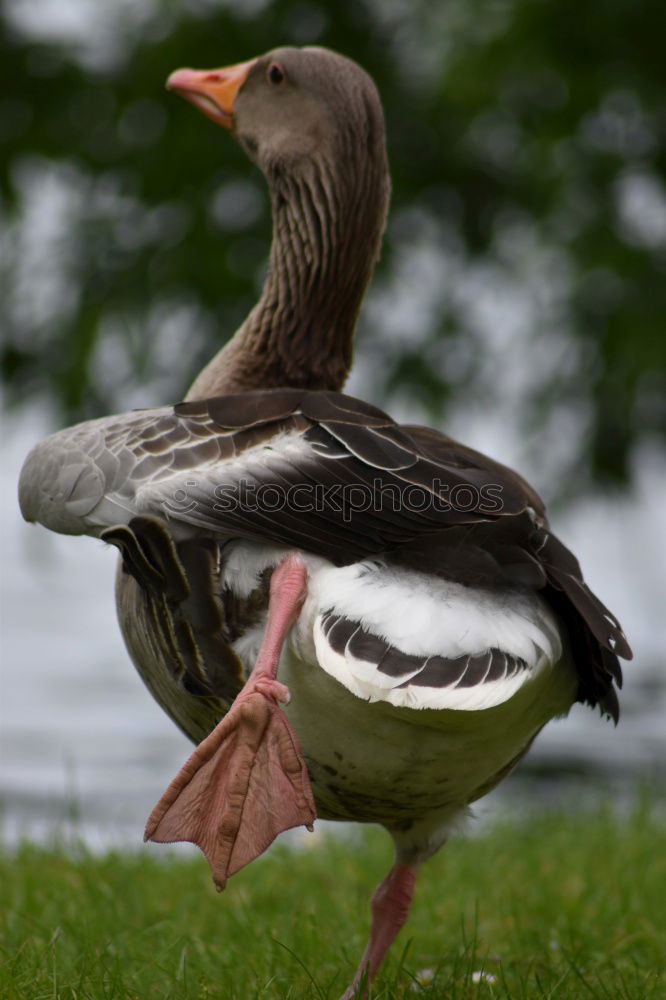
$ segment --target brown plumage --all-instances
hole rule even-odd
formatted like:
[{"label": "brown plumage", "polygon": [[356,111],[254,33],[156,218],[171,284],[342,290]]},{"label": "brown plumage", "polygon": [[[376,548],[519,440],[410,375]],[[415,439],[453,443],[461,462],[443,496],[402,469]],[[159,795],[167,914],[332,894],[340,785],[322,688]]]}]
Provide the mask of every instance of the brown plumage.
[{"label": "brown plumage", "polygon": [[[514,471],[430,429],[412,426],[401,428],[376,408],[340,394],[289,390],[262,390],[177,405],[162,427],[151,421],[148,450],[169,453],[169,468],[178,467],[179,453],[173,428],[184,421],[190,435],[215,444],[221,462],[284,433],[298,433],[321,450],[321,459],[266,477],[261,485],[286,490],[307,482],[365,489],[371,509],[341,510],[335,500],[307,519],[288,510],[244,510],[239,496],[237,509],[224,515],[226,528],[243,537],[286,546],[298,545],[341,566],[386,551],[395,563],[479,586],[527,585],[543,591],[567,627],[579,679],[578,699],[601,709],[617,721],[618,707],[613,681],[622,683],[618,657],[631,655],[618,623],[585,585],[577,560],[548,529],[543,504],[532,488]],[[163,682],[156,697],[190,737],[201,740],[224,708],[211,702],[203,723],[194,728],[183,711],[190,701],[185,693],[230,698],[242,684],[237,659],[227,644],[256,622],[267,595],[267,585],[244,602],[225,592],[205,642],[200,629],[198,643],[171,582],[187,576],[186,596],[191,607],[211,601],[220,588],[220,570],[215,571],[209,541],[182,541],[174,545],[166,531],[151,519],[135,518],[121,534],[110,528],[102,537],[124,549],[125,569],[120,571],[120,601],[128,588],[141,599],[139,615],[169,626],[159,631],[160,664],[178,684],[165,700]],[[187,502],[197,502],[196,514],[182,515],[199,527],[214,529],[219,520],[214,498],[190,488]],[[395,511],[391,489],[432,491],[439,486],[427,511],[404,503]],[[447,505],[447,498],[455,488],[473,488],[488,501],[468,510]],[[148,565],[173,566],[157,589],[133,552],[148,552]],[[129,641],[155,628],[145,627],[131,603],[123,618],[132,630]],[[208,572],[186,573],[183,561],[195,567],[206,552]],[[144,678],[150,687],[157,672],[152,649]],[[181,451],[191,462],[192,450],[188,436]],[[187,638],[177,642],[176,618]],[[198,701],[192,707],[198,719],[203,708]],[[336,456],[336,461],[325,461],[327,452]]]}]

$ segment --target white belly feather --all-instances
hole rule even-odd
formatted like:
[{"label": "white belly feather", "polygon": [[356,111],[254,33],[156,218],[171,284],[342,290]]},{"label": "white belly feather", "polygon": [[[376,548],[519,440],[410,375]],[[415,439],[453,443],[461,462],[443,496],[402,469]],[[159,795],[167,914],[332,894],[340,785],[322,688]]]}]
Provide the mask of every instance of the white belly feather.
[{"label": "white belly feather", "polygon": [[[493,707],[510,699],[524,685],[534,683],[543,673],[550,673],[563,656],[558,624],[549,608],[534,591],[516,587],[493,591],[468,586],[372,560],[340,568],[319,564],[311,571],[307,599],[293,637],[298,653],[306,660],[317,660],[319,666],[364,701],[385,701],[397,707],[445,709],[472,711]],[[496,678],[487,671],[474,684],[457,683],[432,685],[411,683],[431,658],[481,657],[497,649],[522,666],[520,670],[495,671]],[[326,613],[357,623],[360,630],[384,641],[411,662],[400,675],[383,672],[374,662],[354,654],[352,641],[337,651],[327,639],[324,624]],[[565,686],[568,695],[574,672]]]},{"label": "white belly feather", "polygon": [[[437,850],[459,812],[498,781],[549,719],[567,712],[576,694],[576,675],[563,653],[558,622],[537,594],[517,588],[493,593],[370,561],[340,568],[306,555],[309,571],[308,597],[283,653],[278,677],[290,687],[292,699],[286,711],[298,737],[309,770],[319,816],[385,823],[402,845],[402,857],[424,857]],[[377,665],[331,649],[321,625],[326,615],[347,615],[369,632],[411,657],[457,657],[499,650],[520,661],[522,667],[507,679],[487,681],[464,687],[428,687],[383,674]],[[252,640],[236,650],[253,660],[262,630],[257,630]]]}]

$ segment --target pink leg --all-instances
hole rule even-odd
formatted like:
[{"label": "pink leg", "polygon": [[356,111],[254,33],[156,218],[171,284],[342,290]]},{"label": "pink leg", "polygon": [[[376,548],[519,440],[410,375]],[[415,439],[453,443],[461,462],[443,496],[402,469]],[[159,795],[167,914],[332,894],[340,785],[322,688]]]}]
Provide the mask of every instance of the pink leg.
[{"label": "pink leg", "polygon": [[145,839],[163,843],[185,840],[199,845],[209,862],[216,885],[222,890],[228,878],[263,852],[281,831],[303,824],[311,827],[316,815],[307,772],[295,735],[279,705],[289,703],[289,690],[276,679],[280,655],[287,634],[300,613],[307,589],[307,571],[300,557],[292,553],[272,572],[267,623],[255,668],[225,717],[189,758],[151,813],[146,828]]},{"label": "pink leg", "polygon": [[252,688],[282,704],[288,704],[290,697],[287,687],[276,680],[280,656],[286,636],[298,617],[307,592],[307,572],[304,564],[298,556],[288,555],[274,570],[270,580],[269,606],[265,631],[255,666],[234,704]]},{"label": "pink leg", "polygon": [[416,866],[395,864],[387,876],[374,893],[371,904],[372,920],[369,940],[352,983],[339,1000],[353,1000],[358,997],[361,984],[365,980],[365,989],[362,995],[367,997],[367,987],[377,972],[390,946],[407,919],[413,895],[417,871]]}]

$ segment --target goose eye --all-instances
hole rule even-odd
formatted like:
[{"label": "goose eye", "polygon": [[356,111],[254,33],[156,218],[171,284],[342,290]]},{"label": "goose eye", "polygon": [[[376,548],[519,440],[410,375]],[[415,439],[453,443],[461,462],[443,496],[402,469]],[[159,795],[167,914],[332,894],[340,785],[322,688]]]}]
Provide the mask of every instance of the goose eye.
[{"label": "goose eye", "polygon": [[281,67],[276,63],[272,63],[267,70],[267,78],[271,84],[278,85],[282,83],[285,75]]}]

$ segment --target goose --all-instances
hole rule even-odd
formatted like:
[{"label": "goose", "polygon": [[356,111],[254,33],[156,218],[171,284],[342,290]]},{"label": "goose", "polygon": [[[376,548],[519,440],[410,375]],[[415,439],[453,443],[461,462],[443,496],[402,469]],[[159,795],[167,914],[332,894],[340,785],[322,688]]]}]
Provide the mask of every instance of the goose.
[{"label": "goose", "polygon": [[371,78],[352,61],[325,49],[288,47],[219,71],[178,70],[167,85],[233,134],[267,178],[273,211],[273,243],[262,296],[238,332],[197,378],[183,403],[95,419],[55,433],[33,447],[20,473],[19,498],[23,517],[60,533],[90,535],[117,546],[121,554],[117,596],[121,627],[132,658],[155,698],[197,746],[147,820],[146,838],[157,842],[190,841],[202,848],[219,889],[285,830],[322,818],[381,824],[395,842],[395,862],[372,898],[369,940],[343,1000],[364,995],[409,912],[418,868],[440,848],[462,816],[513,769],[545,724],[581,700],[617,722],[621,659],[632,656],[619,622],[587,588],[574,555],[551,533],[541,498],[516,472],[431,428],[398,424],[378,408],[342,393],[358,309],[379,252],[389,193],[382,108]]}]

